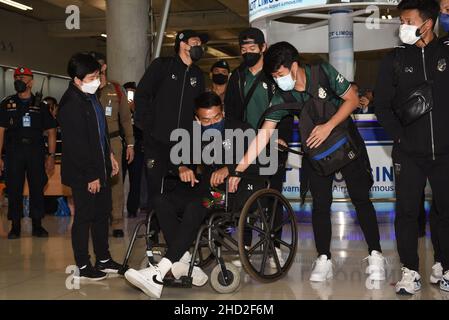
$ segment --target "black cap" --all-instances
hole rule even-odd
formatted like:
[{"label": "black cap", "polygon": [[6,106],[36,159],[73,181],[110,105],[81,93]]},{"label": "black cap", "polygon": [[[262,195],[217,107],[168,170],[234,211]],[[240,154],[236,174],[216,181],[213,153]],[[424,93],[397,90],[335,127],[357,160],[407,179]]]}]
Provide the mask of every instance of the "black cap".
[{"label": "black cap", "polygon": [[228,72],[230,71],[230,67],[227,61],[223,60],[218,60],[220,61],[215,62],[212,66],[210,70],[212,72],[214,68],[220,68],[228,70]]},{"label": "black cap", "polygon": [[251,44],[264,44],[265,42],[265,37],[263,33],[260,29],[254,28],[248,28],[240,33],[239,36],[239,43],[240,45]]},{"label": "black cap", "polygon": [[209,39],[208,35],[204,33],[197,33],[196,31],[192,30],[184,30],[177,33],[175,43],[175,50],[177,53],[181,41],[186,42],[191,38],[196,37],[200,38],[200,39],[202,43],[203,44],[207,43]]}]

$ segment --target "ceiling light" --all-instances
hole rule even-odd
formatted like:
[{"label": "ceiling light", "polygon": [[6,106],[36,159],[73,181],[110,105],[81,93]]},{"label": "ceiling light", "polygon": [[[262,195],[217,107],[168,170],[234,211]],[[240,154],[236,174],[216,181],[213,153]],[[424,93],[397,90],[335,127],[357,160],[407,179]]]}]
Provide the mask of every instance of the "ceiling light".
[{"label": "ceiling light", "polygon": [[381,19],[386,20],[387,19],[385,15],[382,15]]},{"label": "ceiling light", "polygon": [[16,8],[22,10],[26,11],[27,10],[33,10],[33,8],[18,2],[10,0],[0,0],[0,3],[2,3]]},{"label": "ceiling light", "polygon": [[390,15],[389,15],[386,17],[390,20],[392,20],[394,18]]},{"label": "ceiling light", "polygon": [[103,33],[102,32],[101,37],[106,38],[107,38],[107,34]]}]

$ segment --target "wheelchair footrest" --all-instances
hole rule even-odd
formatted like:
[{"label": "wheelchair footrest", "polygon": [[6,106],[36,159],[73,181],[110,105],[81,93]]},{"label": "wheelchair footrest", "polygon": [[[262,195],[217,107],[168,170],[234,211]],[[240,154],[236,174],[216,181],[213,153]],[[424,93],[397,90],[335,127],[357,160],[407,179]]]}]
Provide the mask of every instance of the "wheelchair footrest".
[{"label": "wheelchair footrest", "polygon": [[179,279],[175,279],[174,277],[168,277],[164,278],[164,286],[180,288],[192,288],[192,279],[191,277],[183,276]]}]

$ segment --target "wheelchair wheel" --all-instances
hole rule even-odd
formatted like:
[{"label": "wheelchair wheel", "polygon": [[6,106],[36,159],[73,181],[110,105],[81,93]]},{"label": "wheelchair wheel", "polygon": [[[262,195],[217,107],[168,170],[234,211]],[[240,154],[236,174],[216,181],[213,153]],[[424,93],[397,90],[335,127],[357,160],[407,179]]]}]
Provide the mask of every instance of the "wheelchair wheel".
[{"label": "wheelchair wheel", "polygon": [[248,274],[257,280],[266,283],[275,281],[283,277],[287,274],[293,263],[297,248],[297,228],[295,215],[293,210],[287,199],[276,190],[270,189],[263,189],[254,193],[247,201],[241,211],[238,228],[238,238],[240,258],[243,266]]},{"label": "wheelchair wheel", "polygon": [[236,291],[240,284],[240,271],[231,263],[225,263],[228,279],[226,280],[224,279],[221,267],[218,263],[212,271],[210,278],[210,282],[213,289],[219,293],[223,294],[227,294]]}]

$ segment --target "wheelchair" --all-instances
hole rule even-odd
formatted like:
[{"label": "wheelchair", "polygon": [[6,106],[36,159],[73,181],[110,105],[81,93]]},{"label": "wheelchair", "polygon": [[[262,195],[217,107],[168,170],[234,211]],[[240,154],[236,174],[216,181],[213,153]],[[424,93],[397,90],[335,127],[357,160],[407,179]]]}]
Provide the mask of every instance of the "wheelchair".
[{"label": "wheelchair", "polygon": [[[224,294],[236,291],[240,285],[240,269],[230,262],[225,261],[224,257],[228,255],[234,256],[239,255],[242,266],[247,273],[255,280],[265,283],[273,282],[280,279],[286,275],[293,264],[297,248],[297,227],[295,214],[288,200],[278,191],[270,188],[269,181],[262,176],[252,176],[244,174],[239,185],[239,190],[234,196],[228,193],[226,184],[224,204],[211,209],[209,214],[200,228],[193,244],[192,257],[188,274],[178,279],[171,278],[166,276],[164,280],[164,286],[188,288],[192,287],[192,274],[194,266],[205,268],[215,261],[216,265],[212,270],[209,278],[211,286],[216,292]],[[155,216],[155,211],[149,213],[145,219],[136,224],[120,271],[123,275],[128,268],[128,264],[137,240],[143,238],[146,244],[146,252],[138,268],[146,268],[150,264],[157,264],[157,256],[162,257],[164,251],[167,247],[165,243],[158,241],[158,236],[151,229],[151,223]],[[279,248],[282,255],[282,260],[278,255]],[[288,149],[287,151],[297,153],[293,150]]]}]

